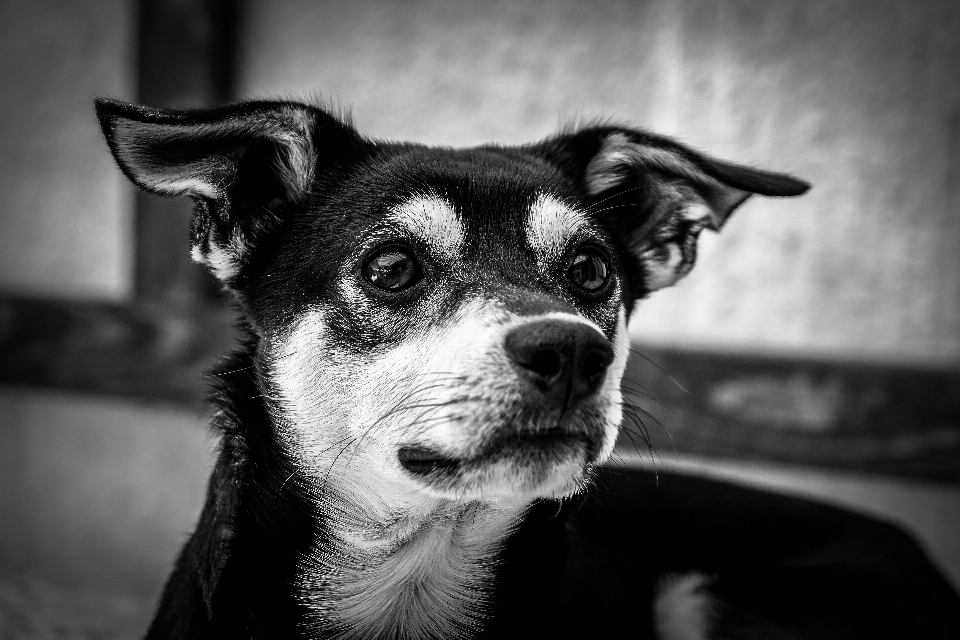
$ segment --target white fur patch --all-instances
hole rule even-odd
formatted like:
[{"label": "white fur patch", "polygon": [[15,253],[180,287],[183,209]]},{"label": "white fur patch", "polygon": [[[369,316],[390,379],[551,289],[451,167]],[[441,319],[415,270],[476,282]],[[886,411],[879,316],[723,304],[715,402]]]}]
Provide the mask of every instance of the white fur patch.
[{"label": "white fur patch", "polygon": [[414,336],[383,357],[364,362],[351,355],[337,356],[326,336],[325,312],[319,308],[302,318],[275,359],[273,379],[278,383],[283,410],[281,438],[325,499],[318,506],[333,525],[331,538],[320,540],[307,562],[300,587],[303,600],[319,621],[338,629],[337,638],[456,638],[480,619],[484,590],[492,578],[493,558],[530,500],[492,500],[466,496],[461,499],[431,495],[401,469],[397,460],[397,444],[421,437],[453,450],[469,450],[478,436],[475,429],[458,429],[466,418],[464,406],[456,404],[459,389],[454,378],[458,371],[483,368],[483,357],[497,341],[501,314],[485,305],[467,306],[453,325],[422,336]]},{"label": "white fur patch", "polygon": [[616,133],[607,137],[600,150],[588,165],[585,178],[588,190],[592,196],[617,185],[630,175],[640,171],[652,169],[677,178],[693,180],[699,183],[714,185],[720,189],[723,185],[705,174],[693,164],[674,152],[633,142],[624,134]]},{"label": "white fur patch", "polygon": [[[305,559],[299,587],[302,600],[318,621],[340,630],[336,637],[447,638],[465,636],[464,630],[482,620],[484,600],[500,546],[528,505],[536,498],[569,496],[586,486],[586,453],[573,450],[542,462],[506,455],[486,458],[491,435],[495,430],[544,428],[535,412],[520,413],[523,393],[503,346],[507,333],[525,322],[552,319],[587,324],[601,334],[599,326],[583,316],[567,313],[517,317],[494,301],[474,297],[443,323],[410,330],[387,350],[361,356],[337,343],[327,327],[329,310],[319,305],[298,318],[288,333],[269,337],[271,394],[281,445],[296,460],[300,475],[318,497],[317,509],[330,524],[330,536],[316,541],[314,551]],[[391,214],[391,223],[408,229],[441,253],[459,258],[464,234],[453,208],[439,198],[423,197],[406,203]],[[627,358],[629,340],[621,308],[613,362],[596,397],[567,419],[602,421],[604,431],[600,462],[612,453],[622,415],[620,381]],[[397,456],[403,446],[424,446],[462,461],[459,474],[447,484],[432,484],[404,470]],[[337,290],[359,316],[389,328],[390,316],[343,274]],[[433,314],[426,301],[419,313]]]},{"label": "white fur patch", "polygon": [[[398,447],[408,444],[429,446],[457,458],[472,458],[481,450],[491,429],[504,428],[514,420],[520,392],[502,345],[505,335],[515,326],[538,318],[557,317],[598,327],[582,316],[563,314],[518,318],[491,303],[477,300],[464,306],[448,325],[407,336],[389,352],[364,361],[348,353],[342,354],[327,340],[324,313],[317,309],[302,318],[276,354],[272,377],[280,389],[279,401],[287,426],[282,434],[291,450],[305,457],[304,464],[318,477],[331,476],[331,483],[351,489],[351,493],[377,495],[418,491],[435,497],[490,500],[568,495],[578,489],[576,470],[584,461],[570,459],[570,469],[558,467],[546,475],[517,467],[507,459],[468,475],[452,495],[422,487],[403,470],[397,459]],[[620,359],[608,371],[606,387],[598,394],[594,411],[604,414],[619,405],[619,376],[623,373]],[[619,421],[611,415],[607,427],[611,435],[603,447],[612,447]],[[625,342],[617,347],[626,361]],[[628,339],[622,327],[618,341]]]},{"label": "white fur patch", "polygon": [[201,159],[191,163],[169,164],[146,154],[140,141],[144,139],[149,140],[176,139],[182,136],[185,128],[178,125],[151,124],[147,125],[119,117],[115,122],[113,135],[116,142],[116,153],[118,161],[132,173],[139,184],[149,190],[169,196],[194,195],[214,199],[218,199],[223,196],[217,185],[211,183],[202,165],[207,159]]},{"label": "white fur patch", "polygon": [[549,264],[561,258],[573,235],[588,223],[587,216],[565,204],[556,198],[542,193],[533,204],[528,213],[526,227],[526,237],[528,245],[534,250],[541,264]]},{"label": "white fur patch", "polygon": [[218,243],[211,239],[208,242],[207,252],[202,252],[200,244],[192,245],[191,256],[194,261],[207,267],[221,281],[226,282],[238,275],[240,268],[240,261],[242,256],[247,249],[246,241],[242,232],[237,228],[226,245]]},{"label": "white fur patch", "polygon": [[167,159],[158,157],[150,149],[150,143],[157,141],[179,141],[185,143],[192,138],[201,139],[216,133],[219,126],[223,133],[246,134],[250,139],[261,138],[278,142],[282,156],[276,166],[289,197],[294,198],[304,195],[312,180],[316,154],[309,131],[314,127],[313,116],[309,110],[292,105],[272,113],[270,118],[258,113],[253,120],[236,119],[222,125],[200,124],[167,124],[139,122],[120,117],[114,121],[112,136],[118,161],[131,173],[138,184],[151,191],[170,196],[189,195],[221,200],[226,196],[222,185],[234,177],[226,156],[211,155],[197,158],[188,162],[171,163]]},{"label": "white fur patch", "polygon": [[311,113],[292,106],[283,112],[287,119],[281,126],[277,126],[271,130],[272,137],[282,144],[286,160],[278,166],[288,196],[292,199],[299,198],[305,194],[313,178],[316,160],[316,151],[313,146],[313,138],[310,133],[315,124]]},{"label": "white fur patch", "polygon": [[699,222],[704,226],[709,226],[717,224],[716,215],[706,204],[700,201],[695,201],[682,208],[681,214],[682,218],[689,221]]},{"label": "white fur patch", "polygon": [[613,345],[614,359],[608,368],[605,381],[599,393],[611,399],[607,409],[607,428],[606,439],[597,464],[606,461],[613,452],[623,417],[622,407],[623,403],[621,385],[623,376],[630,353],[630,337],[627,329],[626,310],[621,306],[618,313],[618,321],[617,334]]},{"label": "white fur patch", "polygon": [[707,589],[710,580],[702,574],[693,573],[685,575],[664,578],[659,583],[654,604],[654,621],[658,640],[706,640],[711,637],[711,630],[715,614],[714,607]]},{"label": "white fur patch", "polygon": [[710,221],[706,224],[715,230],[720,228],[732,210],[749,197],[750,193],[727,185],[704,173],[701,169],[681,155],[669,150],[633,142],[624,134],[616,133],[607,137],[601,148],[588,165],[585,177],[587,188],[591,195],[596,195],[620,184],[632,176],[652,170],[666,177],[666,182],[675,182],[698,185],[711,193],[709,206],[701,201],[683,210],[681,214],[684,218]]},{"label": "white fur patch", "polygon": [[471,503],[437,508],[428,514],[409,516],[399,526],[363,530],[347,526],[336,531],[336,539],[327,541],[314,552],[313,558],[318,574],[308,575],[303,584],[308,608],[326,623],[337,629],[336,638],[361,640],[367,638],[442,639],[467,636],[465,632],[479,622],[487,588],[491,582],[496,553],[523,513],[524,507]]},{"label": "white fur patch", "polygon": [[676,243],[668,243],[643,252],[640,255],[645,270],[645,284],[649,291],[654,291],[671,285],[678,281],[685,273],[683,267],[684,257],[680,246]]},{"label": "white fur patch", "polygon": [[424,241],[444,258],[453,259],[459,254],[464,242],[464,233],[460,219],[453,207],[444,199],[436,194],[413,197],[391,213],[390,218],[408,229],[412,236]]},{"label": "white fur patch", "polygon": [[[331,524],[331,537],[316,541],[316,549],[306,558],[300,586],[302,600],[317,619],[340,630],[338,637],[446,638],[463,636],[463,630],[482,619],[485,593],[500,545],[533,498],[566,496],[583,488],[585,460],[575,455],[548,468],[531,469],[528,462],[504,458],[467,472],[451,489],[428,487],[401,467],[396,454],[402,445],[415,442],[469,460],[483,447],[490,430],[516,419],[517,388],[502,346],[505,334],[519,324],[548,317],[587,324],[600,331],[591,320],[567,312],[519,318],[490,302],[477,299],[467,303],[448,324],[409,335],[388,352],[366,359],[339,350],[328,336],[325,310],[318,307],[300,318],[289,335],[275,337],[270,377],[276,386],[274,400],[281,442],[321,500],[317,506]],[[624,315],[621,309],[614,358],[592,414],[606,423],[601,458],[611,455],[621,416],[619,384],[629,348]]]}]

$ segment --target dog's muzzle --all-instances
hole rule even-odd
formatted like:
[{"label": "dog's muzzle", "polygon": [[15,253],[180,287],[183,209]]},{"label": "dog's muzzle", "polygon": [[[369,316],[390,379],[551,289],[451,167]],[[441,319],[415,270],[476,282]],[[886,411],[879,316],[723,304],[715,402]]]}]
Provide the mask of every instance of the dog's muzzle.
[{"label": "dog's muzzle", "polygon": [[448,474],[510,458],[527,464],[545,468],[578,455],[591,459],[600,447],[605,425],[576,416],[597,394],[604,382],[608,368],[614,359],[613,349],[604,335],[585,322],[549,318],[530,321],[513,328],[504,336],[503,349],[515,377],[523,402],[515,419],[509,419],[488,433],[482,446],[466,457],[447,454],[429,447],[419,446],[402,447],[398,453],[399,462],[408,472],[421,476],[437,473]]}]

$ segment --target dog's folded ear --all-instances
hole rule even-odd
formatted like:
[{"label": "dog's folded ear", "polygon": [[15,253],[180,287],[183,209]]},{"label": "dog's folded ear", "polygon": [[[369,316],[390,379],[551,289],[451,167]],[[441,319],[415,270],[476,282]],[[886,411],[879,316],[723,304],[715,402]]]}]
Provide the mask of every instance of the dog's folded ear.
[{"label": "dog's folded ear", "polygon": [[164,196],[192,196],[197,203],[192,232],[192,256],[210,268],[224,283],[233,283],[256,240],[276,226],[286,207],[302,202],[311,191],[319,165],[342,162],[360,147],[360,138],[351,127],[318,108],[291,102],[249,102],[222,108],[183,110],[159,110],[107,99],[96,100],[96,113],[112,154],[128,178],[145,191]]},{"label": "dog's folded ear", "polygon": [[674,283],[689,272],[695,262],[697,236],[705,228],[719,230],[734,210],[753,194],[768,196],[796,196],[808,191],[810,184],[788,175],[756,169],[711,158],[667,138],[632,129],[600,126],[560,135],[535,146],[534,150],[574,179],[590,204],[590,210],[621,241],[633,262],[627,266],[636,298]]}]

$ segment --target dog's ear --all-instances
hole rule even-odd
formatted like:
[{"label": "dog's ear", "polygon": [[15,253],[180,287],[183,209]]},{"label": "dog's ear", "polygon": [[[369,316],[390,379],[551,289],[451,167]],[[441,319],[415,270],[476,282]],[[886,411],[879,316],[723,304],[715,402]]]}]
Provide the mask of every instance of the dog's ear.
[{"label": "dog's ear", "polygon": [[249,102],[222,108],[190,110],[159,110],[106,99],[96,100],[96,113],[111,151],[126,176],[145,191],[164,196],[192,196],[197,204],[191,234],[192,256],[227,284],[233,284],[257,239],[276,227],[286,208],[303,201],[310,192],[319,165],[344,163],[345,157],[358,149],[362,141],[351,127],[318,108],[291,102]]},{"label": "dog's ear", "polygon": [[535,151],[557,166],[575,181],[589,204],[590,211],[621,241],[630,262],[627,266],[635,299],[672,284],[688,273],[695,262],[697,237],[703,229],[719,230],[734,210],[753,194],[768,196],[798,196],[810,189],[808,183],[784,174],[760,170],[710,158],[670,139],[635,130],[615,127],[594,127],[575,132],[563,134],[535,146]]}]

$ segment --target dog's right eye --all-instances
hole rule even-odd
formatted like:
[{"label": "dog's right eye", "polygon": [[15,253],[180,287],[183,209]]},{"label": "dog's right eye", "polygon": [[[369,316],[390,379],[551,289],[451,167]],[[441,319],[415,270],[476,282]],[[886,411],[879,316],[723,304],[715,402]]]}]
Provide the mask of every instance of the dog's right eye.
[{"label": "dog's right eye", "polygon": [[422,271],[419,263],[410,251],[401,247],[388,247],[375,253],[368,259],[363,268],[363,274],[367,281],[379,288],[389,291],[399,291],[407,288],[418,282],[422,277]]}]

